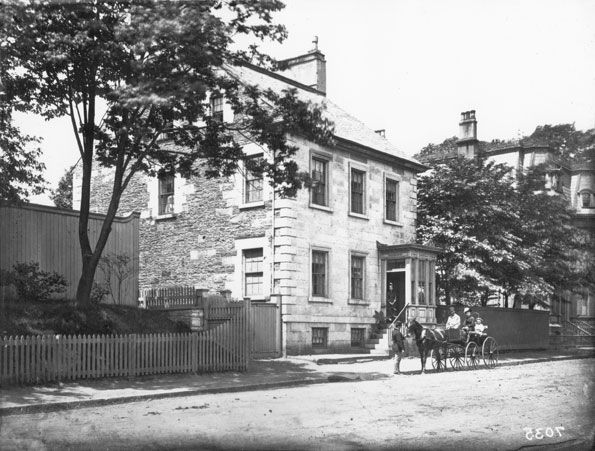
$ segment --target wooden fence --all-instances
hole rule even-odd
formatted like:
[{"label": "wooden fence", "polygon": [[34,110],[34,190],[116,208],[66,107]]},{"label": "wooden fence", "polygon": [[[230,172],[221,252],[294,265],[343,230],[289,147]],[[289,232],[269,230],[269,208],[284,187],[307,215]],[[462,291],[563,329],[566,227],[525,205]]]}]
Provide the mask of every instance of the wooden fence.
[{"label": "wooden fence", "polygon": [[56,381],[121,376],[136,376],[153,374],[232,371],[247,371],[250,354],[250,336],[249,332],[250,304],[246,301],[215,309],[215,314],[223,320],[213,328],[197,333],[170,334],[109,335],[0,337],[0,385],[32,384]]},{"label": "wooden fence", "polygon": [[[13,204],[0,200],[0,269],[10,270],[16,262],[38,262],[41,270],[58,272],[64,276],[69,285],[63,296],[72,299],[76,297],[76,291],[82,268],[82,261],[78,236],[79,212],[74,210],[64,210],[53,207],[33,204]],[[115,217],[103,256],[124,255],[129,257],[129,275],[118,288],[117,280],[111,280],[115,300],[109,295],[108,301],[128,305],[137,305],[138,296],[139,256],[139,213],[133,213],[126,217]],[[90,213],[88,226],[91,246],[96,244],[105,215]],[[103,271],[98,268],[95,281],[100,284],[106,281]],[[8,290],[0,288],[0,301],[9,295]]]},{"label": "wooden fence", "polygon": [[203,291],[190,286],[177,286],[170,287],[147,289],[141,291],[141,299],[143,299],[147,309],[169,309],[184,308],[202,306],[203,296]]}]

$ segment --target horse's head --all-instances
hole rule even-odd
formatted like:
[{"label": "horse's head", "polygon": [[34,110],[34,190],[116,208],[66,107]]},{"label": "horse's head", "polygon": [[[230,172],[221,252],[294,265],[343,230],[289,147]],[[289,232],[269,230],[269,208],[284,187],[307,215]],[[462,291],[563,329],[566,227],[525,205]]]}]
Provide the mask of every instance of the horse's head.
[{"label": "horse's head", "polygon": [[407,334],[408,336],[413,335],[418,339],[420,335],[423,328],[417,321],[415,317],[412,318],[407,321]]}]

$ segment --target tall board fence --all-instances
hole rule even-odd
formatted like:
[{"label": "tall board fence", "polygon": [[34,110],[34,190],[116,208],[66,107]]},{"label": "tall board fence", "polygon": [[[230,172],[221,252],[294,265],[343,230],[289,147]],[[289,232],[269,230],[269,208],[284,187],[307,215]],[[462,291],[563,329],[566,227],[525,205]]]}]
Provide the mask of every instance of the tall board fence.
[{"label": "tall board fence", "polygon": [[199,333],[165,334],[100,335],[0,337],[0,385],[33,384],[56,381],[125,376],[135,376],[159,374],[232,371],[247,371],[250,355],[250,343],[249,324],[250,306],[246,301],[216,308],[214,312],[222,321],[214,327]]},{"label": "tall board fence", "polygon": [[[76,297],[77,284],[81,274],[82,262],[78,234],[79,211],[67,210],[36,204],[13,204],[0,200],[0,269],[10,270],[16,262],[38,262],[41,270],[58,272],[63,275],[69,284],[64,297],[72,299]],[[126,217],[116,217],[103,255],[125,255],[129,257],[129,276],[123,281],[118,299],[121,304],[136,305],[138,297],[139,256],[139,213],[133,213]],[[90,213],[88,228],[91,246],[96,245],[105,215]],[[99,269],[96,274],[96,282],[105,283],[104,274]],[[0,286],[0,302],[10,294],[8,290]],[[112,290],[115,294],[118,288],[117,281],[112,280]]]}]

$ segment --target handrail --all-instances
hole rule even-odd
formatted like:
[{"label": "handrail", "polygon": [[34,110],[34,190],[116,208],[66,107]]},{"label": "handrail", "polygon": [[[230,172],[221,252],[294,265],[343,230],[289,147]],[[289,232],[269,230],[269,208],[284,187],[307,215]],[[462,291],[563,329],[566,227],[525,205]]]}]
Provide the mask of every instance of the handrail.
[{"label": "handrail", "polygon": [[394,324],[401,315],[405,310],[408,305],[411,303],[407,302],[402,309],[394,319],[390,325],[389,325],[388,329],[392,328]]}]

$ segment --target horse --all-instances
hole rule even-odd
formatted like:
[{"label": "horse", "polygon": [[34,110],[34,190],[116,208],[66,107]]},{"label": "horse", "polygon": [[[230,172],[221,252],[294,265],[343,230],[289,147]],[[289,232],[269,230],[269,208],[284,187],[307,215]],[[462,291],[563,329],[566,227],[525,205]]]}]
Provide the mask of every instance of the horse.
[{"label": "horse", "polygon": [[414,317],[408,323],[407,331],[409,335],[413,334],[415,338],[421,361],[421,374],[425,374],[425,367],[428,354],[433,350],[437,358],[437,368],[438,370],[443,367],[441,361],[444,354],[440,351],[446,340],[444,332],[440,330],[424,328]]}]

